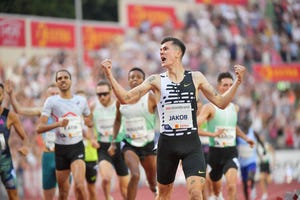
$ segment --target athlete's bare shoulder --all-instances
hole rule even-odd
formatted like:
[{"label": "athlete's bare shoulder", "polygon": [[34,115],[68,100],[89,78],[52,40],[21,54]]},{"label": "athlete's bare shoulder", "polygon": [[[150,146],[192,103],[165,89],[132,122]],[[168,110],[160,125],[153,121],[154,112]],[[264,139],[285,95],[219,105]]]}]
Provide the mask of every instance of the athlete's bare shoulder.
[{"label": "athlete's bare shoulder", "polygon": [[207,81],[204,75],[199,71],[192,71],[192,75],[194,83],[197,88],[204,83],[208,82]]}]

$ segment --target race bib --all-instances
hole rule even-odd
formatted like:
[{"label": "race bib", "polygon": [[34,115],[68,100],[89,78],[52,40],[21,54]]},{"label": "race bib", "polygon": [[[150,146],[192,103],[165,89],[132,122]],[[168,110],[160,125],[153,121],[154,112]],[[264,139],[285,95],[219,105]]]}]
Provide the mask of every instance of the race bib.
[{"label": "race bib", "polygon": [[199,136],[200,138],[201,143],[204,144],[209,144],[209,137],[207,136]]},{"label": "race bib", "polygon": [[169,125],[172,129],[191,128],[193,127],[192,116],[192,111],[191,104],[189,103],[184,103],[180,104],[170,105],[165,105],[164,109],[165,117],[165,123]]},{"label": "race bib", "polygon": [[97,124],[96,125],[98,133],[102,136],[108,136],[113,135],[113,128],[114,122],[114,118],[110,119],[101,119],[97,120]]},{"label": "race bib", "polygon": [[137,118],[126,119],[125,122],[126,135],[132,139],[139,138],[143,137],[147,135],[147,131],[146,122],[144,118],[140,117],[135,117]]},{"label": "race bib", "polygon": [[80,116],[67,116],[69,117],[59,118],[59,122],[60,121],[63,119],[68,119],[69,121],[68,125],[65,127],[59,127],[60,135],[64,135],[65,137],[69,137],[69,138],[82,136],[82,120]]},{"label": "race bib", "polygon": [[214,137],[215,145],[217,147],[222,147],[235,146],[236,142],[236,127],[232,127],[216,126],[215,131],[215,132],[219,130],[220,129],[224,129],[224,133],[223,131],[224,136],[222,136]]},{"label": "race bib", "polygon": [[0,133],[0,150],[5,150],[6,148],[5,138],[3,133]]},{"label": "race bib", "polygon": [[248,145],[242,145],[238,146],[238,148],[239,156],[243,158],[249,158],[253,155],[253,151],[255,151]]},{"label": "race bib", "polygon": [[45,145],[48,150],[53,151],[55,146],[55,141],[56,137],[54,132],[48,132],[44,133],[44,141]]}]

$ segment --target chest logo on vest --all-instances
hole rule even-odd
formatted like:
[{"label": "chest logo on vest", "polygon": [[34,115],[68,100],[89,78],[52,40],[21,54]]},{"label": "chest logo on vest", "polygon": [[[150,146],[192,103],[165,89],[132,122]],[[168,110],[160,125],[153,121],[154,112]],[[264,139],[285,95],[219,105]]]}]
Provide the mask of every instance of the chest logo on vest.
[{"label": "chest logo on vest", "polygon": [[184,83],[183,86],[186,87],[187,87],[191,85],[191,83]]}]

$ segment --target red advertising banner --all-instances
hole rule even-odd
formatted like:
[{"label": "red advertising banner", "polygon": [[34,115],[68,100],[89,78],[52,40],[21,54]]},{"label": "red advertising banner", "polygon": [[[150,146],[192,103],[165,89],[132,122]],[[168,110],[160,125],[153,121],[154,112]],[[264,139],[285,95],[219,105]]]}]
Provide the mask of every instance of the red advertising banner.
[{"label": "red advertising banner", "polygon": [[138,27],[143,21],[148,20],[151,24],[153,26],[158,25],[162,25],[170,20],[176,27],[180,26],[180,22],[177,19],[174,7],[153,6],[141,5],[128,5],[127,10],[129,27]]},{"label": "red advertising banner", "polygon": [[74,48],[75,46],[75,25],[71,24],[50,23],[48,22],[34,21],[36,22],[31,22],[31,38],[32,46],[37,47],[59,48]]},{"label": "red advertising banner", "polygon": [[120,27],[116,27],[96,26],[92,26],[84,25],[82,28],[83,41],[83,45],[85,50],[91,50],[100,48],[100,47],[109,42],[114,38],[118,37],[119,36],[123,36],[124,32],[124,29]]},{"label": "red advertising banner", "polygon": [[300,82],[300,63],[296,63],[292,64],[288,64],[272,65],[262,65],[258,64],[253,66],[253,72],[256,79],[269,81],[273,82],[284,81],[296,82]]},{"label": "red advertising banner", "polygon": [[0,18],[0,46],[7,46],[24,47],[25,45],[25,20],[9,18]]},{"label": "red advertising banner", "polygon": [[195,0],[197,4],[198,3],[213,4],[224,4],[239,5],[246,5],[248,4],[248,0]]}]

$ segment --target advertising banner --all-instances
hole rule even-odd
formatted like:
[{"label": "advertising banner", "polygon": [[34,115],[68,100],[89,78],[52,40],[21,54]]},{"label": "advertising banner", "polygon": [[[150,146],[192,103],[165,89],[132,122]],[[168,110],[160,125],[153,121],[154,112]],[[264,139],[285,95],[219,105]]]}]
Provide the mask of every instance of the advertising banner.
[{"label": "advertising banner", "polygon": [[83,25],[82,29],[83,41],[83,45],[85,50],[92,50],[101,48],[101,47],[115,38],[117,38],[124,35],[124,29],[120,27],[114,27],[90,25]]},{"label": "advertising banner", "polygon": [[127,4],[128,22],[128,26],[131,27],[136,27],[140,26],[141,23],[146,20],[149,21],[152,26],[158,25],[162,25],[166,23],[171,21],[176,28],[179,28],[177,27],[181,25],[180,24],[176,16],[176,12],[174,7],[156,6],[140,5],[134,4],[129,4],[128,6]]},{"label": "advertising banner", "polygon": [[197,4],[198,3],[213,4],[223,4],[221,3],[225,4],[240,5],[247,5],[248,1],[249,0],[195,0]]},{"label": "advertising banner", "polygon": [[75,48],[75,25],[73,24],[69,24],[65,23],[63,24],[51,22],[35,21],[31,22],[31,45],[34,47],[60,48]]},{"label": "advertising banner", "polygon": [[253,66],[253,72],[256,79],[269,81],[273,82],[284,81],[296,82],[300,82],[300,63],[296,63],[290,64],[282,63],[284,64],[272,65],[265,65],[257,64]]},{"label": "advertising banner", "polygon": [[0,46],[22,47],[25,47],[25,20],[18,19],[12,18],[0,18]]}]

